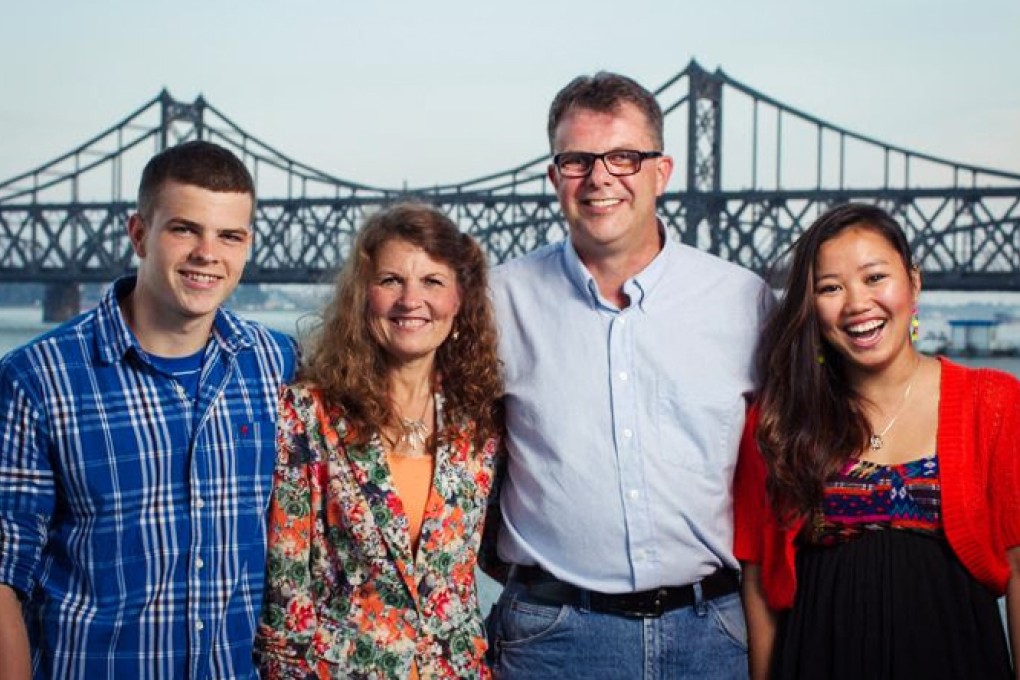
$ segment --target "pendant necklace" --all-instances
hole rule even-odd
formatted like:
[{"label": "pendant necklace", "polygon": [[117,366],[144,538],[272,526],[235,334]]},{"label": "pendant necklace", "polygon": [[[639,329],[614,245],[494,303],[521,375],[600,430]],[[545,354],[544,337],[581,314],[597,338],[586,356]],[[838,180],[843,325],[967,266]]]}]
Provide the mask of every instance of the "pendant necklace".
[{"label": "pendant necklace", "polygon": [[[432,394],[430,393],[423,408],[421,416],[417,419],[411,419],[400,416],[400,433],[396,440],[391,440],[393,453],[400,456],[410,458],[418,458],[426,455],[426,443],[429,432],[429,428],[425,423],[429,407],[432,402]],[[405,450],[399,452],[402,444]]]},{"label": "pendant necklace", "polygon": [[903,411],[907,403],[916,374],[920,364],[920,358],[918,358],[917,363],[905,391],[899,408],[892,418],[881,432],[871,434],[869,440],[869,446],[871,450],[876,451],[881,449],[884,445],[884,437],[894,425],[899,416]]}]

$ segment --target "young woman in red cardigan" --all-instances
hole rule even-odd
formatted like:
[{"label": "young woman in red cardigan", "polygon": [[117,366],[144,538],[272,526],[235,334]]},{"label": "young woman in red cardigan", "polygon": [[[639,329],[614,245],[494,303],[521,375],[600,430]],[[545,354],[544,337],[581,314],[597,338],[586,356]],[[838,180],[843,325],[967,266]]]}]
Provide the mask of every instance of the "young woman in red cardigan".
[{"label": "young woman in red cardigan", "polygon": [[758,356],[762,388],[748,421],[735,480],[736,554],[745,564],[743,589],[749,636],[751,672],[753,678],[1016,678],[996,600],[1005,593],[1013,647],[1020,650],[1020,382],[1003,372],[965,367],[918,353],[911,341],[921,281],[902,230],[887,213],[873,206],[848,203],[825,212],[795,244],[787,290],[765,330]]}]

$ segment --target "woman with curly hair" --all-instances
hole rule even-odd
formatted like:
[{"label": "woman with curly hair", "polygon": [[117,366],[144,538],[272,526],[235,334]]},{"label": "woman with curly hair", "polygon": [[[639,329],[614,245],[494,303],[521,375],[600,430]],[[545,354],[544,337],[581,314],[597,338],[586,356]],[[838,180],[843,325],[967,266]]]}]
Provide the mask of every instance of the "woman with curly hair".
[{"label": "woman with curly hair", "polygon": [[880,207],[850,203],[824,212],[795,244],[787,289],[763,333],[757,361],[763,385],[748,420],[735,479],[735,553],[744,564],[743,592],[748,628],[752,677],[824,679],[1014,678],[996,598],[1006,593],[1014,650],[1020,645],[1020,382],[1008,374],[987,369],[969,369],[948,360],[921,355],[911,341],[921,280],[902,228]]},{"label": "woman with curly hair", "polygon": [[443,678],[486,677],[484,632],[478,609],[474,572],[483,518],[491,485],[500,421],[496,401],[502,392],[494,323],[488,300],[486,261],[478,245],[438,210],[419,204],[399,204],[373,215],[359,234],[295,384],[282,392],[278,425],[278,453],[269,521],[266,591],[255,649],[264,678]]}]

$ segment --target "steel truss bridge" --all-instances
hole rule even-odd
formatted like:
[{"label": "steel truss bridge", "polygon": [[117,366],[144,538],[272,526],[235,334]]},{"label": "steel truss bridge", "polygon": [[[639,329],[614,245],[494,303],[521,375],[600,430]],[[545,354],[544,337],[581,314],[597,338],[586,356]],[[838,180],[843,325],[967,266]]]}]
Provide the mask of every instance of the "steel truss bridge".
[{"label": "steel truss bridge", "polygon": [[[920,153],[839,127],[763,94],[719,70],[708,72],[695,61],[654,91],[666,115],[667,150],[678,149],[673,182],[658,207],[673,237],[775,279],[790,245],[818,214],[834,204],[857,199],[882,205],[904,225],[928,289],[975,290],[1020,290],[1020,175]],[[189,103],[175,100],[166,90],[119,122],[61,157],[0,183],[0,281],[48,283],[47,306],[73,303],[78,282],[109,281],[135,265],[125,229],[141,168],[154,152],[189,139],[207,139],[233,149],[253,171],[260,196],[254,222],[255,244],[244,278],[248,283],[303,283],[324,281],[345,260],[353,235],[367,214],[388,203],[414,198],[438,205],[481,242],[493,263],[513,258],[566,236],[555,194],[546,177],[547,154],[507,170],[456,184],[398,190],[356,183],[303,164],[246,132],[201,96]]]}]

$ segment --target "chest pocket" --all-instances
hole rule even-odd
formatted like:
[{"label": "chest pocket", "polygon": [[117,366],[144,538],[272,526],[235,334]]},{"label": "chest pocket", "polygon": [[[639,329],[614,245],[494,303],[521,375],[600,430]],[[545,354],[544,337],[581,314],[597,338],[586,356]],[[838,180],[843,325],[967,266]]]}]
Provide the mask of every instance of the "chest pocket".
[{"label": "chest pocket", "polygon": [[213,410],[196,439],[192,457],[192,478],[197,484],[208,508],[211,504],[213,514],[218,518],[216,531],[226,531],[232,544],[237,546],[240,554],[251,549],[257,556],[265,549],[266,515],[272,482],[273,467],[275,462],[275,424],[272,413],[266,411],[253,413],[226,413]]},{"label": "chest pocket", "polygon": [[275,424],[273,419],[267,417],[256,421],[243,421],[236,423],[232,426],[234,447],[238,459],[239,471],[242,475],[249,476],[259,480],[271,480],[275,458]]},{"label": "chest pocket", "polygon": [[722,460],[732,457],[731,453],[736,451],[736,439],[745,409],[745,403],[742,396],[734,394],[729,397],[709,393],[697,395],[686,393],[664,382],[659,383],[656,428],[658,432],[657,440],[670,457],[683,467],[698,472],[703,472],[717,468]]}]

